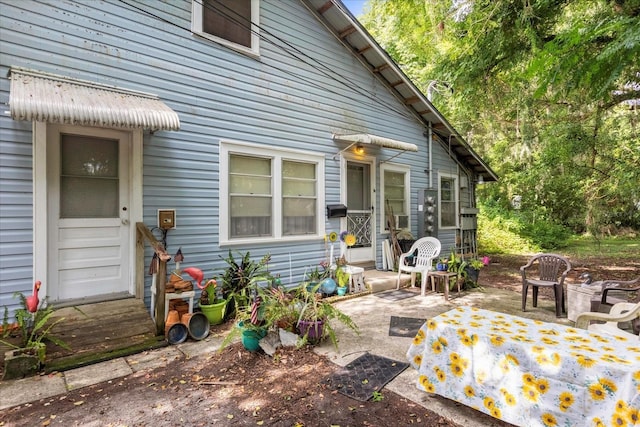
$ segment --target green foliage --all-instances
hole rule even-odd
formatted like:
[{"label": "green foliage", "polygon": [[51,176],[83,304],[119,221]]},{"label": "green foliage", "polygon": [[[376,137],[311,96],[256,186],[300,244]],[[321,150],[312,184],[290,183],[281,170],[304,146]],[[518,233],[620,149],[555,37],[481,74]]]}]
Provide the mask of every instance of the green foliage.
[{"label": "green foliage", "polygon": [[[15,317],[18,328],[18,332],[21,339],[21,345],[16,345],[5,340],[0,340],[0,342],[17,349],[19,348],[32,349],[39,357],[41,362],[44,362],[46,350],[46,340],[68,350],[72,350],[65,342],[50,334],[53,327],[64,320],[64,318],[59,318],[52,322],[50,320],[54,313],[53,307],[49,305],[44,309],[41,304],[33,314],[26,309],[26,297],[21,293],[15,293],[14,297],[19,297],[22,308],[15,310]],[[11,333],[7,318],[7,309],[5,306],[3,321],[3,338],[7,338]]]},{"label": "green foliage", "polygon": [[[295,306],[298,313],[298,322],[303,320],[308,321],[315,321],[320,320],[324,321],[323,332],[323,338],[329,338],[337,349],[337,337],[330,321],[336,320],[344,324],[355,332],[359,334],[359,329],[357,325],[350,316],[340,310],[327,300],[322,298],[319,293],[315,292],[315,289],[309,290],[304,286],[300,286],[294,291],[294,295],[291,303]],[[307,342],[307,337],[303,336],[303,342]]]},{"label": "green foliage", "polygon": [[374,391],[372,394],[372,401],[375,402],[379,402],[383,400],[384,398],[384,397],[382,393],[378,391]]},{"label": "green foliage", "polygon": [[[316,320],[324,321],[322,339],[329,338],[337,349],[337,337],[331,321],[337,321],[342,323],[359,334],[359,329],[356,323],[346,314],[333,305],[329,300],[323,299],[317,291],[320,284],[309,290],[303,285],[289,291],[279,288],[264,287],[254,284],[249,287],[260,299],[257,323],[252,323],[251,318],[253,306],[252,301],[237,308],[234,320],[236,324],[225,337],[221,345],[221,349],[225,347],[240,335],[243,329],[258,329],[265,330],[282,328],[291,332],[295,332],[298,323],[303,320],[311,321]],[[308,338],[305,334],[299,341],[298,345],[302,346],[308,344]],[[241,323],[242,327],[236,326]]]},{"label": "green foliage", "polygon": [[341,287],[345,287],[349,284],[350,274],[345,271],[342,267],[338,267],[335,272],[337,284]]},{"label": "green foliage", "polygon": [[322,264],[315,266],[312,270],[307,273],[307,280],[310,282],[319,282],[326,278],[330,277],[331,272],[327,263],[322,263]]},{"label": "green foliage", "polygon": [[528,212],[524,213],[501,207],[495,204],[481,205],[480,213],[478,217],[478,232],[479,252],[484,253],[532,253],[565,247],[571,234],[567,228],[548,221],[543,215],[537,216]]},{"label": "green foliage", "polygon": [[225,299],[234,298],[236,306],[246,306],[249,302],[251,288],[257,283],[263,281],[270,281],[271,277],[268,271],[268,264],[270,260],[270,254],[266,254],[258,261],[252,261],[249,250],[244,254],[238,253],[239,259],[235,258],[231,250],[229,250],[227,258],[220,257],[226,262],[227,266],[222,271],[221,279],[222,283],[222,292]]},{"label": "green foliage", "polygon": [[370,0],[370,8],[361,21],[424,92],[434,80],[448,82],[454,91],[448,94],[434,93],[433,103],[499,175],[500,181],[481,189],[477,194],[487,202],[500,204],[506,213],[513,195],[523,196],[522,217],[511,214],[489,217],[501,227],[491,227],[492,238],[498,229],[525,237],[524,241],[501,240],[517,247],[539,244],[549,248],[562,246],[564,227],[575,233],[589,232],[597,236],[626,227],[640,230],[640,132],[640,116],[623,101],[640,99],[640,91],[629,82],[637,82],[640,59],[640,3],[636,1],[579,0],[511,2],[392,0]]}]

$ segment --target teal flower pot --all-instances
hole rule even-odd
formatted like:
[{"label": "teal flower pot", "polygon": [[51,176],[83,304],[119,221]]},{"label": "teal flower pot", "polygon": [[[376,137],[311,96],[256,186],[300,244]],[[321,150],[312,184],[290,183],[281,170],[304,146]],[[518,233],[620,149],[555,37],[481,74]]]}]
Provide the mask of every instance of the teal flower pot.
[{"label": "teal flower pot", "polygon": [[252,328],[250,329],[244,328],[242,321],[237,325],[242,330],[242,334],[241,341],[245,349],[251,352],[255,352],[260,348],[259,343],[261,339],[265,337],[267,333],[266,329],[258,328],[259,329]]}]

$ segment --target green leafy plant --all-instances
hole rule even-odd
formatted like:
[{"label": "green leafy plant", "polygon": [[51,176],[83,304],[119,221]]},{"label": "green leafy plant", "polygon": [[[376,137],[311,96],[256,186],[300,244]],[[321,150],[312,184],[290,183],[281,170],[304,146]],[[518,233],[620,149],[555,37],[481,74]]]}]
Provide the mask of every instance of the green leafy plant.
[{"label": "green leafy plant", "polygon": [[483,262],[477,259],[473,259],[468,263],[470,267],[474,269],[475,270],[479,270],[484,266]]},{"label": "green leafy plant", "polygon": [[[332,320],[336,320],[348,327],[358,334],[360,333],[359,328],[352,318],[340,310],[318,294],[315,289],[309,290],[303,286],[296,289],[291,303],[295,305],[298,313],[298,317],[297,321],[298,325],[302,321],[323,321],[323,327],[321,340],[328,337],[337,349],[337,337],[331,323]],[[302,344],[308,343],[308,333],[302,337]]]},{"label": "green leafy plant", "polygon": [[220,278],[223,297],[228,301],[234,299],[234,306],[230,309],[232,310],[236,307],[246,306],[249,302],[250,298],[250,290],[253,285],[259,282],[269,282],[272,278],[268,271],[268,264],[270,260],[270,254],[265,255],[258,261],[251,260],[250,251],[243,254],[238,253],[239,259],[235,258],[230,249],[227,258],[221,258],[226,262],[227,266],[222,271]]},{"label": "green leafy plant", "polygon": [[343,267],[338,267],[335,272],[336,278],[337,283],[339,287],[345,287],[349,284],[350,274],[345,271]]},{"label": "green leafy plant", "polygon": [[41,363],[44,362],[46,353],[46,345],[45,341],[49,341],[67,350],[72,350],[65,342],[50,334],[53,327],[64,320],[64,318],[59,318],[54,321],[50,322],[51,318],[54,313],[53,307],[50,305],[43,309],[44,300],[33,314],[26,309],[26,297],[21,293],[15,293],[14,296],[20,298],[22,308],[16,310],[15,315],[17,326],[16,330],[20,338],[20,344],[17,345],[5,339],[10,336],[12,329],[8,323],[6,306],[3,321],[3,338],[0,342],[15,349],[23,349],[37,355]]},{"label": "green leafy plant", "polygon": [[[245,331],[253,331],[263,333],[276,326],[293,331],[293,327],[297,314],[291,304],[291,298],[288,298],[287,293],[278,287],[263,287],[254,282],[247,287],[248,292],[255,295],[259,299],[259,303],[255,306],[256,312],[253,316],[254,306],[254,302],[253,297],[249,297],[245,304],[239,305],[235,311],[234,318],[234,326],[226,335],[220,347],[220,351],[236,339]],[[287,319],[289,326],[288,328],[279,322]]]},{"label": "green leafy plant", "polygon": [[307,273],[306,277],[309,282],[314,283],[319,282],[326,278],[330,276],[330,271],[327,264],[324,262]]},{"label": "green leafy plant", "polygon": [[383,400],[384,398],[384,397],[382,393],[378,391],[374,391],[372,394],[372,401],[375,402],[379,402]]}]

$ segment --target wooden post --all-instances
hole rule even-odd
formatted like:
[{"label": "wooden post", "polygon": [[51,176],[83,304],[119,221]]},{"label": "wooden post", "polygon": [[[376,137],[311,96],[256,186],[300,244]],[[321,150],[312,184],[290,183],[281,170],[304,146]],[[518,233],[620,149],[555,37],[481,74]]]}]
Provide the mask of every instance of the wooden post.
[{"label": "wooden post", "polygon": [[163,335],[165,327],[165,292],[167,272],[166,261],[160,260],[158,270],[158,279],[156,285],[156,305],[155,309],[156,317],[155,319],[157,335]]},{"label": "wooden post", "polygon": [[[142,223],[136,223],[137,232],[148,241],[158,256],[159,261],[158,272],[158,279],[156,285],[155,317],[156,327],[156,331],[158,335],[164,335],[165,319],[165,294],[167,270],[167,263],[171,258],[161,243],[157,241],[155,237],[147,227]],[[142,274],[144,274],[144,269],[142,269]]]}]

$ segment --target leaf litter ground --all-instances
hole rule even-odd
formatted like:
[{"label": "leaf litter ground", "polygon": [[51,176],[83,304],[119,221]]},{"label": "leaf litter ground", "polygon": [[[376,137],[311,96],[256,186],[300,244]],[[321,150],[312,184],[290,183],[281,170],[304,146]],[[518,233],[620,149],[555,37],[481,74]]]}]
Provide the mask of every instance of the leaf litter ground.
[{"label": "leaf litter ground", "polygon": [[[181,425],[266,426],[407,426],[414,425],[444,427],[459,425],[386,389],[382,389],[380,400],[358,401],[336,391],[328,380],[340,368],[325,357],[314,353],[311,348],[279,350],[273,358],[263,353],[248,353],[237,343],[209,356],[175,360],[163,368],[141,372],[119,379],[98,384],[12,408],[0,412],[0,426],[149,426]],[[481,283],[504,289],[520,291],[518,268],[526,262],[526,257],[501,256],[494,259],[495,263],[481,272]],[[626,280],[637,274],[639,266],[603,259],[574,264],[573,283],[582,271],[597,272],[596,277]],[[478,417],[487,418],[487,424],[507,425],[478,412]],[[212,333],[223,333],[229,325],[212,327]]]}]

